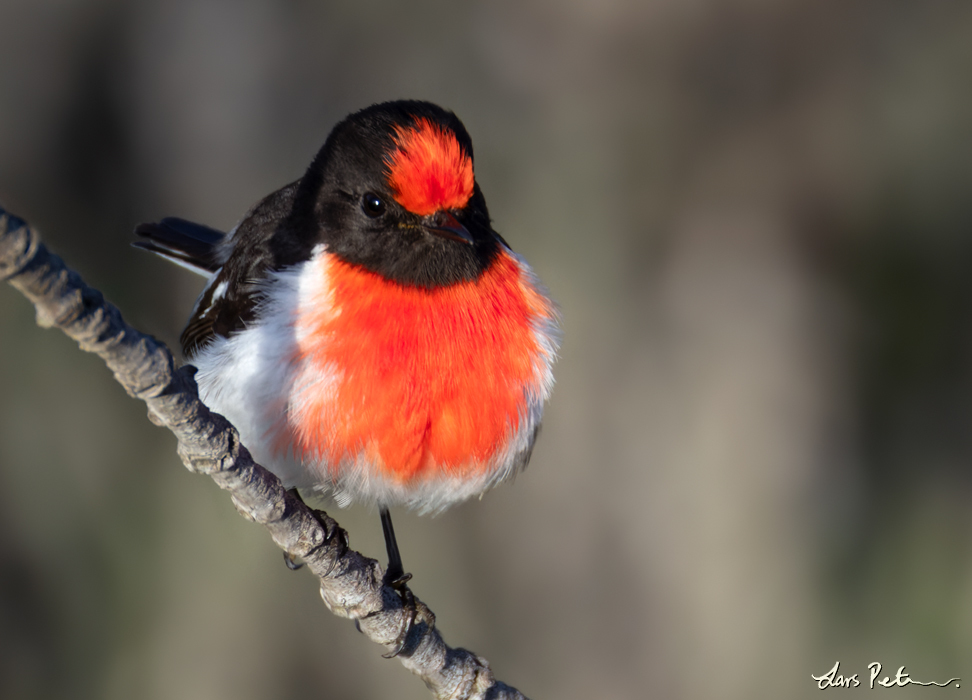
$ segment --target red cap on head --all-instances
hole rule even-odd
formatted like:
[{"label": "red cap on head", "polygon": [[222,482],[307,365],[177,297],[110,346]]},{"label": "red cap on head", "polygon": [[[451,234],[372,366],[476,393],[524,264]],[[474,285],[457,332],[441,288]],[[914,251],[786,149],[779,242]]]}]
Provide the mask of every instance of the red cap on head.
[{"label": "red cap on head", "polygon": [[397,148],[386,161],[389,173],[388,181],[395,191],[395,199],[408,211],[423,216],[445,209],[460,209],[464,207],[472,195],[474,187],[473,165],[471,159],[463,150],[452,132],[439,126],[426,118],[418,118],[412,127],[396,126],[394,138]]}]

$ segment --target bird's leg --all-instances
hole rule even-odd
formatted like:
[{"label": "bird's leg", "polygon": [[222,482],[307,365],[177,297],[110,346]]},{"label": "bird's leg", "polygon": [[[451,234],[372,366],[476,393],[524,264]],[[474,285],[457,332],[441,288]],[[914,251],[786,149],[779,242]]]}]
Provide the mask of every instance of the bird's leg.
[{"label": "bird's leg", "polygon": [[381,507],[380,512],[382,527],[385,540],[388,559],[388,564],[384,576],[384,582],[397,590],[401,589],[413,575],[404,573],[403,566],[390,514],[387,508]]},{"label": "bird's leg", "polygon": [[383,579],[384,584],[389,586],[397,591],[402,601],[403,611],[406,615],[404,627],[396,640],[395,650],[382,656],[386,658],[392,658],[400,654],[405,646],[408,635],[412,628],[417,612],[416,602],[412,593],[406,584],[413,576],[404,572],[403,566],[390,514],[387,508],[381,506],[380,513],[382,526],[388,558],[388,562]]}]

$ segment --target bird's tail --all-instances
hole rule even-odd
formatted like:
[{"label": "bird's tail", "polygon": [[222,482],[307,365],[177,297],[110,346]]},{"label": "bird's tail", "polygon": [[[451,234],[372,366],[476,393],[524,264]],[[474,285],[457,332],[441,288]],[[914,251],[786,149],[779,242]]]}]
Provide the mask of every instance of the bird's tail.
[{"label": "bird's tail", "polygon": [[222,264],[222,244],[228,235],[212,228],[175,217],[167,217],[156,223],[143,223],[136,227],[135,234],[144,240],[134,241],[133,246],[153,252],[177,264],[206,277],[210,277]]}]

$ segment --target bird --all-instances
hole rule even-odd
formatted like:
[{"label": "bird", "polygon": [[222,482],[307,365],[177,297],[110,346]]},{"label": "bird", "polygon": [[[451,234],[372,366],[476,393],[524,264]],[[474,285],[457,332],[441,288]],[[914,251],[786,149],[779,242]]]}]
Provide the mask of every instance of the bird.
[{"label": "bird", "polygon": [[136,244],[208,278],[180,338],[184,357],[194,367],[201,402],[233,424],[255,460],[278,476],[286,487],[330,494],[340,506],[361,502],[379,508],[389,561],[384,579],[401,589],[410,576],[404,572],[388,508],[397,506],[432,515],[512,479],[529,461],[553,385],[553,368],[561,341],[560,310],[527,262],[493,229],[485,198],[475,177],[472,140],[455,113],[425,101],[402,100],[370,105],[336,124],[302,177],[259,200],[229,233],[175,217],[138,225]]}]

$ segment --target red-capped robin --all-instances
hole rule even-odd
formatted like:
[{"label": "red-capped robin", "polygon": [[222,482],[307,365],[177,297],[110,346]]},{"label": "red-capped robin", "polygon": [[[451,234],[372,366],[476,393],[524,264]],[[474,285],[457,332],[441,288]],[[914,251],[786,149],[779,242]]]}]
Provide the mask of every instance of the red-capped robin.
[{"label": "red-capped robin", "polygon": [[456,115],[424,101],[398,101],[374,105],[349,116],[335,127],[303,177],[260,200],[228,234],[172,217],[137,227],[138,245],[210,278],[181,337],[184,355],[195,366],[201,401],[233,423],[255,460],[279,476],[286,486],[329,491],[341,506],[355,501],[378,505],[390,556],[386,580],[406,581],[387,508],[400,505],[425,513],[437,513],[513,477],[528,462],[553,383],[552,367],[559,344],[558,312],[529,266],[492,228],[483,194],[474,177],[472,140]]}]

